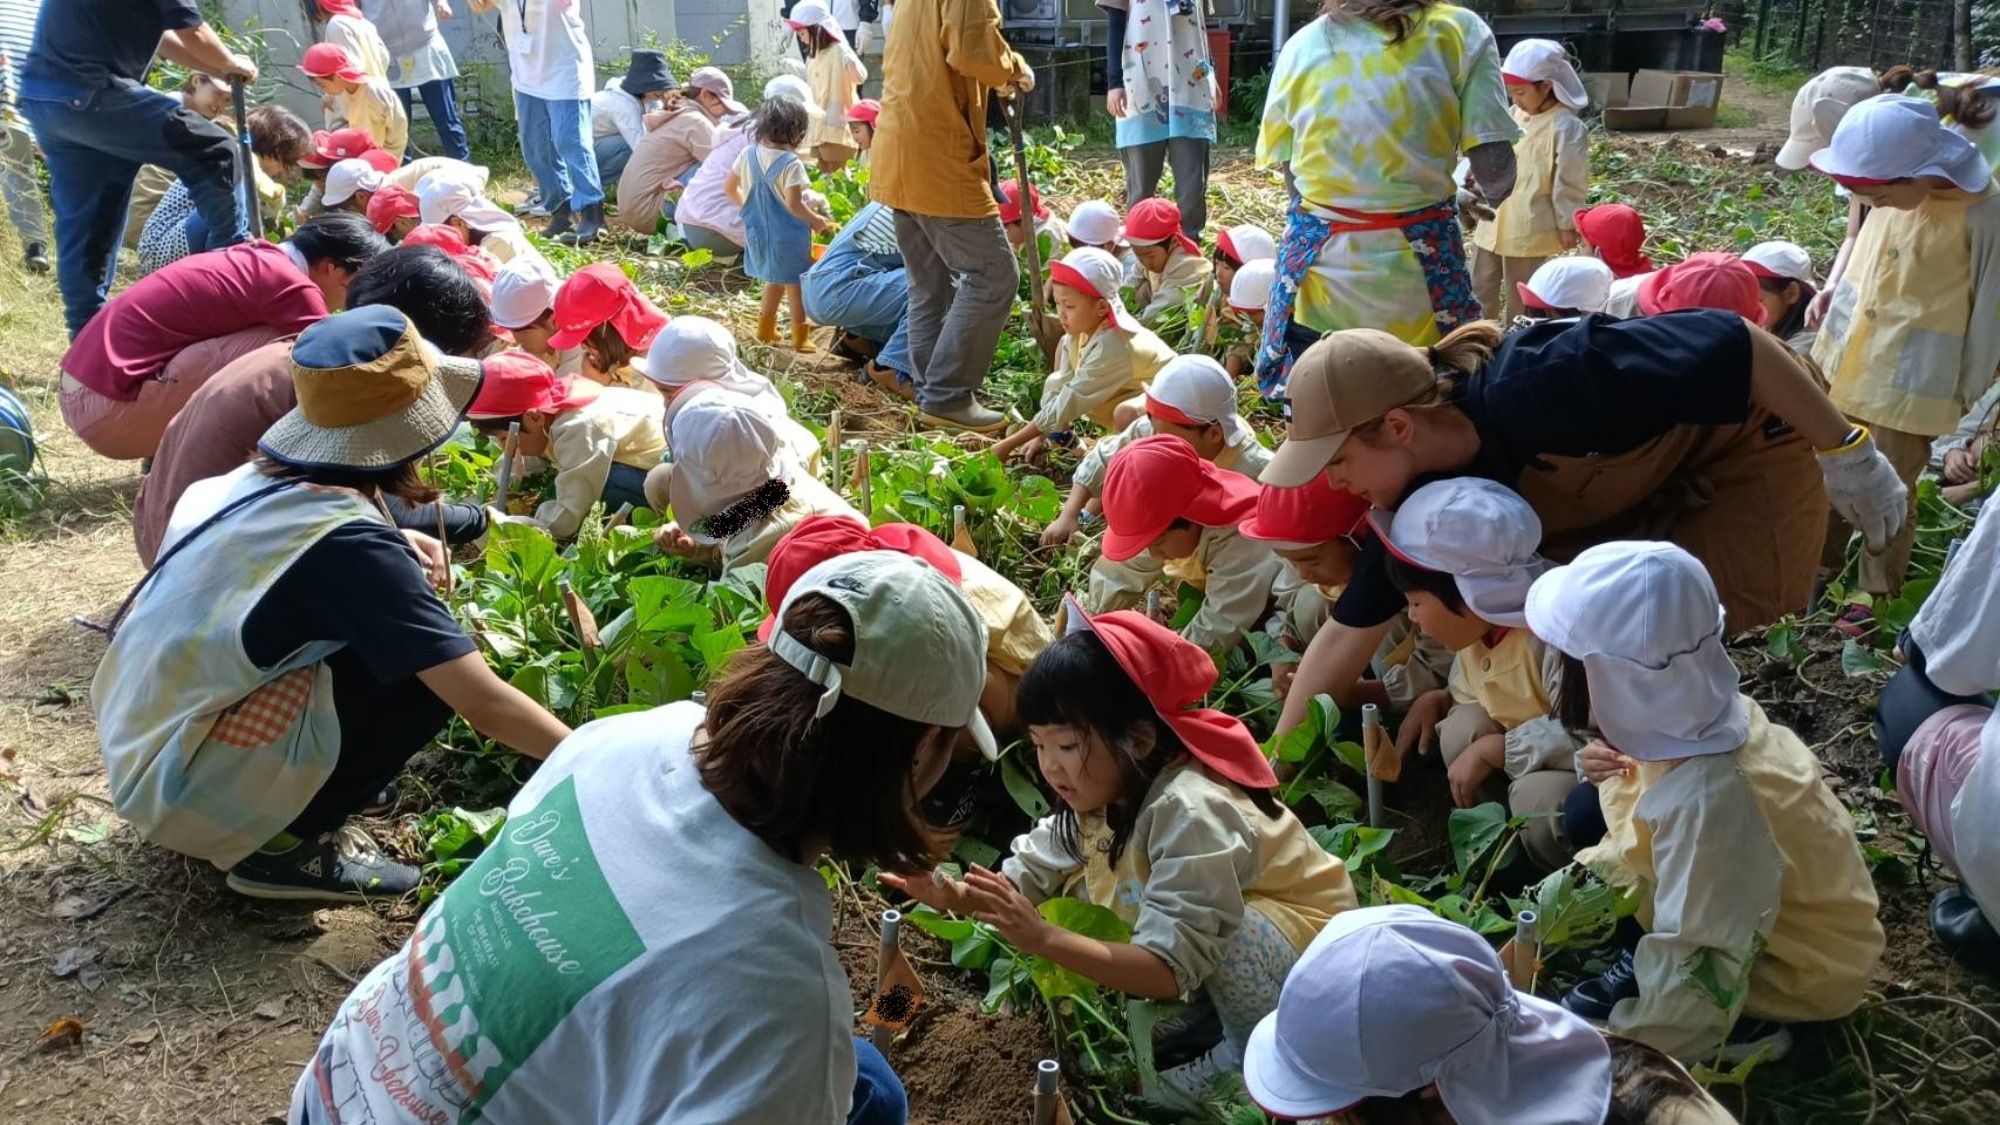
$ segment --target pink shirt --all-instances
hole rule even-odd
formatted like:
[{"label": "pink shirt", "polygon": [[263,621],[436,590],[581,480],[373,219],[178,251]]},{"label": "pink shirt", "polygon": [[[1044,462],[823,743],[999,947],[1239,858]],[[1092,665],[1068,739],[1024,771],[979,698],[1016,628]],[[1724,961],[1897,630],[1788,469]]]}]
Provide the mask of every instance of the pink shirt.
[{"label": "pink shirt", "polygon": [[727,197],[725,186],[727,176],[740,154],[750,143],[748,130],[740,127],[733,131],[724,131],[685,190],[676,210],[676,220],[683,225],[701,227],[724,235],[740,246],[747,241],[741,208]]},{"label": "pink shirt", "polygon": [[62,361],[62,370],[88,388],[114,400],[134,401],[143,382],[157,376],[173,356],[191,344],[256,326],[269,326],[288,336],[329,315],[323,296],[279,244],[255,240],[181,259],[140,280],[100,310],[77,337]]}]

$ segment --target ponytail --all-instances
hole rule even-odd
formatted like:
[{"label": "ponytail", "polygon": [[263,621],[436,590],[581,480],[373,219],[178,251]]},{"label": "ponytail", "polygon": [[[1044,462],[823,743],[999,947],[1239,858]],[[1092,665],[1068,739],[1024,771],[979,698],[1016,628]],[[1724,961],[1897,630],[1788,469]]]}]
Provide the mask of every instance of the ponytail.
[{"label": "ponytail", "polygon": [[1478,371],[1485,366],[1504,336],[1504,329],[1496,321],[1483,320],[1461,325],[1427,350],[1431,365],[1440,375],[1455,382]]},{"label": "ponytail", "polygon": [[1965,129],[1983,129],[1995,120],[1997,108],[1993,100],[1986,98],[1977,86],[1962,87],[1941,83],[1937,69],[1918,70],[1908,65],[1898,65],[1882,73],[1877,81],[1883,91],[1908,95],[1912,86],[1933,95],[1941,115]]},{"label": "ponytail", "polygon": [[1375,24],[1390,35],[1390,44],[1400,43],[1413,32],[1435,0],[1326,0],[1321,12],[1330,18],[1341,16],[1357,16]]}]

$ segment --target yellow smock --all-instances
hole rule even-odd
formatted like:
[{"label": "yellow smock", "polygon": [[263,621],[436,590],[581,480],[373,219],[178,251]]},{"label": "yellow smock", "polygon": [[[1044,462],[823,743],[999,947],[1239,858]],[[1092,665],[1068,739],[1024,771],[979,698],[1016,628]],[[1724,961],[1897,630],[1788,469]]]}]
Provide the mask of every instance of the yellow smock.
[{"label": "yellow smock", "polygon": [[1544,113],[1530,114],[1514,109],[1513,116],[1524,132],[1515,146],[1517,174],[1514,190],[1495,211],[1493,219],[1480,223],[1473,233],[1474,244],[1483,251],[1509,257],[1542,258],[1564,253],[1560,232],[1574,230],[1573,213],[1585,204],[1589,183],[1589,141],[1586,127],[1573,111],[1560,105]]},{"label": "yellow smock", "polygon": [[1156,335],[1142,326],[1128,333],[1107,322],[1089,336],[1065,335],[1056,369],[1045,381],[1040,405],[1032,421],[1045,434],[1067,431],[1078,420],[1086,417],[1107,431],[1112,430],[1116,405],[1143,392],[1145,384],[1176,354]]}]

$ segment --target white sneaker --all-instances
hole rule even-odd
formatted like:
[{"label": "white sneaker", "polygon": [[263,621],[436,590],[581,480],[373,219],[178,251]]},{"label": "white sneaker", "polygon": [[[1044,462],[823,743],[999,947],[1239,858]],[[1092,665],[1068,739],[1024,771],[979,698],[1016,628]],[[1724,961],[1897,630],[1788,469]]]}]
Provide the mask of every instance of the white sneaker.
[{"label": "white sneaker", "polygon": [[1190,1098],[1198,1100],[1206,1096],[1215,1080],[1225,1075],[1239,1071],[1242,1064],[1241,1054],[1225,1041],[1197,1059],[1162,1072],[1160,1078],[1167,1086]]},{"label": "white sneaker", "polygon": [[551,213],[551,209],[542,202],[541,195],[537,192],[529,195],[517,208],[517,214],[521,216],[534,217],[546,217]]}]

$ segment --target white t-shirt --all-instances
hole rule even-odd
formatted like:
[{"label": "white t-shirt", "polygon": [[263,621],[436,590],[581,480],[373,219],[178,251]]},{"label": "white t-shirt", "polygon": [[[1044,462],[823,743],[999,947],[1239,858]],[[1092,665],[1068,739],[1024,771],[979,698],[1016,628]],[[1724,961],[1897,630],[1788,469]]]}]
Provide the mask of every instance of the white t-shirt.
[{"label": "white t-shirt", "polygon": [[[749,197],[756,172],[761,171],[768,175],[770,167],[788,154],[784,151],[761,145],[752,145],[745,148],[738,156],[732,168],[745,198]],[[810,188],[810,179],[801,160],[793,160],[772,179],[772,186],[781,198],[790,187]]]},{"label": "white t-shirt", "polygon": [[1611,285],[1603,313],[1627,319],[1642,315],[1638,302],[1638,292],[1641,285],[1651,274],[1647,273],[1614,280]]},{"label": "white t-shirt", "polygon": [[832,948],[829,893],[814,869],[781,856],[735,821],[702,785],[688,750],[704,711],[691,702],[591,722],[562,743],[509,806],[510,818],[494,845],[427,910],[408,943],[367,975],[343,1004],[295,1089],[289,1121],[411,1125],[470,1121],[720,1125],[751,1122],[843,1125],[850,1108],[856,1075],[849,984]]},{"label": "white t-shirt", "polygon": [[511,72],[511,86],[516,92],[548,100],[588,100],[595,88],[592,54],[577,0],[498,0]]}]

